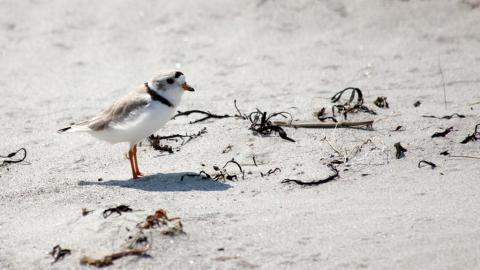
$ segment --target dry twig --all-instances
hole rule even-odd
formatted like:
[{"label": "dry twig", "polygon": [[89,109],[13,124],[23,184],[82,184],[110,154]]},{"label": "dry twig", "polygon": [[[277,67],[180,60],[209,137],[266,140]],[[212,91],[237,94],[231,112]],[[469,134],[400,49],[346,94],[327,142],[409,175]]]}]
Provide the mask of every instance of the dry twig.
[{"label": "dry twig", "polygon": [[454,113],[450,115],[446,115],[442,117],[439,117],[431,115],[423,115],[421,116],[425,118],[429,118],[444,119],[449,120],[455,117],[461,118],[465,118],[465,115],[460,114],[456,113]]},{"label": "dry twig", "polygon": [[147,247],[139,248],[129,249],[114,253],[111,254],[99,259],[95,259],[87,256],[82,257],[80,261],[81,265],[89,265],[99,267],[103,267],[108,266],[113,264],[113,261],[126,256],[143,256],[148,251],[150,247],[148,245]]},{"label": "dry twig", "polygon": [[460,158],[475,159],[480,159],[480,157],[471,156],[461,155],[449,155],[449,157],[456,158]]},{"label": "dry twig", "polygon": [[371,129],[373,125],[374,121],[372,119],[371,121],[349,122],[324,123],[320,123],[300,122],[295,122],[277,121],[273,121],[273,125],[277,126],[281,126],[299,128],[356,128],[365,127],[369,129]]},{"label": "dry twig", "polygon": [[217,119],[227,118],[234,117],[227,114],[221,115],[214,114],[206,111],[198,110],[190,110],[188,111],[183,111],[185,112],[178,111],[177,114],[172,117],[172,119],[175,119],[176,117],[183,116],[188,116],[191,114],[200,114],[205,115],[204,117],[196,120],[192,122],[191,120],[190,124],[192,124],[204,121],[212,118]]},{"label": "dry twig", "polygon": [[447,109],[447,102],[446,89],[445,76],[442,67],[441,63],[441,59],[439,55],[438,60],[439,72],[441,76],[442,80],[443,91],[444,97],[444,101],[445,109]]},{"label": "dry twig", "polygon": [[188,143],[192,140],[197,138],[207,133],[207,128],[205,127],[198,132],[194,134],[187,134],[183,135],[179,134],[175,134],[166,136],[153,135],[153,134],[148,137],[148,139],[151,145],[154,149],[163,152],[161,151],[172,153],[174,152],[172,147],[168,145],[163,145],[161,144],[161,140],[166,140],[178,142],[176,141],[181,140],[180,146],[176,147],[177,152],[183,146]]}]

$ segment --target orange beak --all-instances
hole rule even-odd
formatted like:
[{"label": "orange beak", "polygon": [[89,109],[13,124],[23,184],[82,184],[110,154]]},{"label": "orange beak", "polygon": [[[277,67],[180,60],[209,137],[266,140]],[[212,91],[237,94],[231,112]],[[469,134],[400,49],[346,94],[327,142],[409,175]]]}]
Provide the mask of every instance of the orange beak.
[{"label": "orange beak", "polygon": [[195,91],[193,87],[192,87],[186,83],[184,83],[183,82],[182,87],[185,91],[191,91],[191,92]]}]

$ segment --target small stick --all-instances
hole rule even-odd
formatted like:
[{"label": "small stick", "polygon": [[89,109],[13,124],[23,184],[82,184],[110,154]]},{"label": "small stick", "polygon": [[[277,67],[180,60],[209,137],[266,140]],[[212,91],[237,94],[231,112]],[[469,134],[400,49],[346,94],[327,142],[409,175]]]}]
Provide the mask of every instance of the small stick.
[{"label": "small stick", "polygon": [[480,159],[480,157],[469,156],[459,155],[449,155],[449,157],[460,158],[465,158],[476,159]]},{"label": "small stick", "polygon": [[449,120],[453,118],[453,117],[464,118],[465,118],[465,115],[460,114],[456,113],[454,113],[450,115],[446,115],[442,117],[439,117],[431,115],[422,115],[422,117],[427,118],[445,119]]},{"label": "small stick", "polygon": [[480,104],[480,100],[479,102],[475,102],[473,103],[467,104],[467,106],[471,106]]},{"label": "small stick", "polygon": [[328,123],[298,122],[293,122],[291,123],[287,121],[273,121],[273,125],[280,126],[299,128],[350,128],[366,126],[367,128],[371,128],[374,122],[373,120],[369,120],[371,121],[349,122]]},{"label": "small stick", "polygon": [[439,55],[438,60],[438,62],[440,73],[442,79],[443,91],[444,97],[444,101],[445,109],[447,109],[447,102],[446,89],[445,78],[441,64],[441,59]]},{"label": "small stick", "polygon": [[98,267],[104,267],[113,264],[113,261],[122,257],[127,256],[135,255],[138,256],[144,255],[147,250],[148,252],[149,246],[148,246],[144,248],[140,248],[130,249],[114,253],[111,254],[100,259],[94,259],[87,256],[82,257],[80,261],[81,265],[90,265]]},{"label": "small stick", "polygon": [[248,118],[248,116],[241,112],[237,105],[236,100],[234,100],[234,104],[236,111],[237,109],[238,115],[236,115],[234,116],[244,119],[242,120],[247,120]]}]

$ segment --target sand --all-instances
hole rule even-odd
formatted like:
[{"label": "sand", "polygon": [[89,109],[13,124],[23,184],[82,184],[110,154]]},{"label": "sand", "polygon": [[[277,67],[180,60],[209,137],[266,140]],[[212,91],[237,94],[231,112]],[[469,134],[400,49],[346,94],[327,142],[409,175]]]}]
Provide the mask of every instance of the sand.
[{"label": "sand", "polygon": [[[87,269],[79,263],[83,255],[98,257],[119,250],[136,230],[136,224],[161,207],[172,217],[180,217],[186,234],[170,237],[154,229],[146,233],[152,246],[145,257],[132,256],[115,260],[112,269],[476,269],[480,268],[479,160],[439,155],[447,150],[453,155],[480,156],[480,142],[460,143],[479,123],[480,97],[480,2],[471,0],[377,1],[78,1],[0,0],[0,127],[0,155],[25,147],[29,153],[25,162],[0,167],[0,269]],[[162,69],[179,67],[197,92],[185,94],[180,110],[198,109],[235,115],[234,98],[245,114],[258,108],[268,112],[289,111],[297,121],[317,121],[311,114],[330,104],[330,96],[349,85],[363,89],[366,104],[379,114],[356,113],[349,116],[352,121],[374,120],[374,130],[344,129],[285,129],[295,144],[274,136],[254,136],[247,121],[231,118],[188,124],[194,117],[174,119],[159,131],[159,135],[194,133],[206,126],[208,133],[190,142],[173,154],[156,152],[145,142],[139,149],[140,168],[150,176],[133,182],[124,144],[110,145],[83,134],[57,134],[55,130],[94,115]],[[221,165],[233,158],[244,166],[245,179],[223,182],[180,176]],[[307,187],[281,183],[284,178],[307,180],[321,179],[332,173],[326,164],[340,157],[327,142],[347,155],[369,140],[346,164],[337,165],[341,177],[323,185]],[[102,210],[122,204],[128,205],[135,211],[103,218]],[[72,252],[56,264],[48,253],[57,243]],[[372,102],[379,96],[386,96],[391,108],[376,108]],[[399,142],[409,151],[397,161],[393,144]],[[420,117],[424,115],[444,116],[454,113],[464,114],[466,118],[438,119]],[[453,126],[453,131],[444,138],[430,138],[432,134]],[[424,159],[439,165],[436,169],[417,167],[418,162]],[[260,174],[278,167],[282,171],[262,178]],[[81,213],[82,207],[94,211],[85,217]],[[229,144],[234,147],[227,153],[221,153]],[[392,132],[400,124],[403,131]],[[412,105],[421,100],[419,108]],[[252,164],[255,155],[258,166]]]}]

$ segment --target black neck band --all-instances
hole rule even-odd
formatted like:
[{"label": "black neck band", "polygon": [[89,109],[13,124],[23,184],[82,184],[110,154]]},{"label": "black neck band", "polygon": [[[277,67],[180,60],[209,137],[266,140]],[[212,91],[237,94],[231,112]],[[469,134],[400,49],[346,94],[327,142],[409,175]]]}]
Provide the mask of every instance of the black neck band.
[{"label": "black neck band", "polygon": [[146,83],[144,84],[147,89],[147,93],[151,96],[152,100],[154,100],[160,102],[165,105],[169,107],[174,107],[174,105],[167,99],[157,93],[149,87],[148,83]]}]

